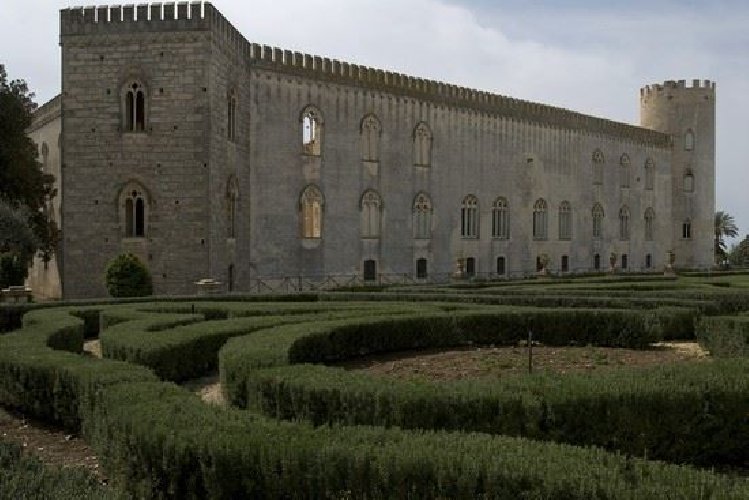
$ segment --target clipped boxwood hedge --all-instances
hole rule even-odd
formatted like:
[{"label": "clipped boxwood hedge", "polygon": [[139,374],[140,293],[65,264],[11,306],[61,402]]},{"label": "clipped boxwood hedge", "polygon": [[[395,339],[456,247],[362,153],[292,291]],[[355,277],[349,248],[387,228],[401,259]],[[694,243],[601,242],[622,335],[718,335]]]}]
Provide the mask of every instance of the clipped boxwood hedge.
[{"label": "clipped boxwood hedge", "polygon": [[698,341],[702,347],[709,351],[715,357],[749,357],[749,316],[735,316],[733,317],[704,317],[699,320],[696,327]]},{"label": "clipped boxwood hedge", "polygon": [[100,456],[110,478],[136,497],[191,498],[361,497],[466,498],[746,498],[749,494],[747,481],[674,465],[628,457],[594,448],[584,448],[483,434],[408,431],[373,427],[312,427],[302,423],[283,423],[249,415],[244,411],[218,408],[203,404],[198,397],[181,388],[159,380],[147,369],[115,361],[94,359],[48,348],[52,337],[76,336],[75,341],[56,341],[63,346],[77,347],[83,337],[83,321],[60,309],[29,313],[24,330],[0,337],[0,403],[71,426],[78,426]]}]

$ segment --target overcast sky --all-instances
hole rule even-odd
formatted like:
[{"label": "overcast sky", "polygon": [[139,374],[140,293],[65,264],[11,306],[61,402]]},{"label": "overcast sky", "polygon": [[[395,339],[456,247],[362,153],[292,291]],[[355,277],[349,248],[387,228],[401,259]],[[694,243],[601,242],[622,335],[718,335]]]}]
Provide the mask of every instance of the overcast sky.
[{"label": "overcast sky", "polygon": [[[749,126],[749,3],[745,0],[704,1],[615,0],[462,0],[216,0],[212,3],[251,41],[449,82],[635,124],[639,123],[639,87],[669,79],[709,79],[717,81],[717,208],[735,216],[742,236],[749,233]],[[77,4],[66,0],[2,0],[0,15],[0,63],[5,64],[10,78],[24,78],[42,103],[57,94],[60,88],[58,9]]]}]

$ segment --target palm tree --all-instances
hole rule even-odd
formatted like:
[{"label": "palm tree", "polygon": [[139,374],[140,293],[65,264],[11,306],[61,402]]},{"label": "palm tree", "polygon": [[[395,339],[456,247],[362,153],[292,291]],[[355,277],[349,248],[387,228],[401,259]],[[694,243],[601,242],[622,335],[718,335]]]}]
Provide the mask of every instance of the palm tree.
[{"label": "palm tree", "polygon": [[717,262],[722,263],[726,256],[726,245],[723,237],[736,237],[738,234],[738,229],[733,216],[723,211],[719,211],[715,213],[714,225],[715,239],[715,257]]}]

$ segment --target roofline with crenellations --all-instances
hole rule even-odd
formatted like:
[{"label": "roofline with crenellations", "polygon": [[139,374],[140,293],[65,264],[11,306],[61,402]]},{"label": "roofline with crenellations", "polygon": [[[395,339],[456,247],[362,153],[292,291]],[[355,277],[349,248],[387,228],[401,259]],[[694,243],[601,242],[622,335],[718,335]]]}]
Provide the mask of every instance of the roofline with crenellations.
[{"label": "roofline with crenellations", "polygon": [[60,10],[60,40],[67,36],[180,31],[211,31],[214,37],[220,37],[225,44],[231,45],[249,66],[297,76],[406,96],[442,105],[468,109],[496,116],[548,126],[608,136],[656,147],[671,148],[671,139],[668,134],[625,123],[583,114],[563,108],[518,99],[442,82],[409,76],[402,74],[250,42],[209,2],[175,3],[89,7],[76,7]]}]

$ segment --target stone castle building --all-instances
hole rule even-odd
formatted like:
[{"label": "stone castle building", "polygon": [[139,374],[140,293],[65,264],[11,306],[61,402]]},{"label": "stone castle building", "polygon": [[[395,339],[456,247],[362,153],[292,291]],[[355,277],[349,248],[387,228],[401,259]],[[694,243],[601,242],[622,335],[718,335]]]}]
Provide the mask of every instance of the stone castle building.
[{"label": "stone castle building", "polygon": [[47,145],[50,163],[59,161],[62,239],[58,260],[64,298],[106,295],[103,276],[108,262],[122,252],[134,252],[150,267],[158,294],[194,293],[196,280],[211,277],[230,290],[249,291],[274,281],[304,287],[327,278],[440,280],[451,276],[508,277],[534,274],[541,267],[558,274],[607,269],[613,264],[621,271],[662,270],[672,254],[675,267],[702,268],[712,266],[715,175],[715,85],[709,81],[669,81],[641,89],[641,126],[631,126],[558,108],[249,42],[210,4],[169,4],[61,10],[62,90],[60,97],[41,109],[30,134]]}]

